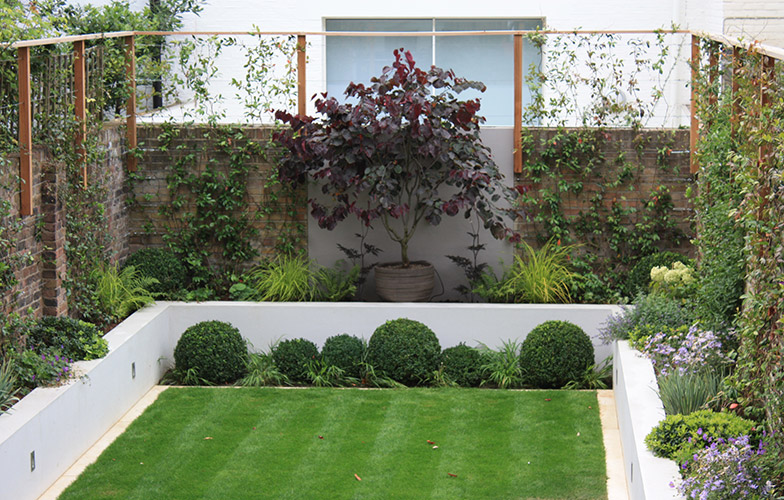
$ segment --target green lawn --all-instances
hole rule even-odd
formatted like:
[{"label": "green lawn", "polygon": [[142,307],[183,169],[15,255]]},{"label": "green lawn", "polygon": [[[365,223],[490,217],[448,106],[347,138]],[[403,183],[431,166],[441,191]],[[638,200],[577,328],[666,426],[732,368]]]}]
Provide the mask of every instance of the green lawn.
[{"label": "green lawn", "polygon": [[606,499],[605,460],[596,393],[572,391],[518,391],[463,389],[344,390],[332,389],[214,388],[170,388],[65,491],[60,499],[259,499],[263,498],[494,499],[530,498],[547,499]]}]

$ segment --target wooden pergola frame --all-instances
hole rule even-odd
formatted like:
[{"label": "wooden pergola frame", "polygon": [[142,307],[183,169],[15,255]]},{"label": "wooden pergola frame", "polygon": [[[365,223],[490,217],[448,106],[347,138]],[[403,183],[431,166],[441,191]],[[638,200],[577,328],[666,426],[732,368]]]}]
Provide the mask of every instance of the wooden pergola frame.
[{"label": "wooden pergola frame", "polygon": [[[331,36],[354,37],[383,36],[409,37],[432,36],[485,36],[512,35],[514,43],[514,149],[513,156],[515,173],[522,172],[521,134],[522,130],[523,68],[523,37],[531,34],[552,35],[580,35],[603,34],[651,35],[658,32],[649,30],[628,30],[594,31],[584,30],[562,31],[553,30],[543,31],[519,31],[409,32],[334,32],[314,31],[310,32],[184,31],[128,31],[59,37],[15,42],[9,46],[17,50],[19,94],[19,136],[21,192],[20,216],[33,214],[32,183],[32,109],[30,83],[30,47],[64,43],[72,43],[74,52],[75,111],[80,128],[76,138],[76,148],[80,155],[83,185],[87,186],[87,167],[82,144],[86,130],[86,104],[85,41],[112,38],[124,38],[126,51],[126,76],[130,90],[126,108],[126,139],[129,152],[127,159],[127,168],[134,172],[136,168],[136,158],[134,150],[137,146],[136,123],[136,101],[135,36],[297,36],[298,114],[305,114],[307,101],[306,82],[307,36]],[[699,46],[701,38],[711,39],[732,47],[756,51],[773,59],[784,60],[784,50],[756,44],[751,45],[726,37],[680,30],[671,30],[667,34],[691,34],[692,95],[691,100],[691,170],[694,174],[698,168],[695,150],[699,132],[699,125],[695,110],[696,96],[694,86],[699,70]]]}]

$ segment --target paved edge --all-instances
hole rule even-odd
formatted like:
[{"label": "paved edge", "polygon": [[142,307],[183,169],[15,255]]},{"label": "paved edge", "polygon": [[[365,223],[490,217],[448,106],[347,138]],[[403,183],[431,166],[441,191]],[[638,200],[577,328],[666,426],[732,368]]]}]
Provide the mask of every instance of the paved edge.
[{"label": "paved edge", "polygon": [[90,464],[94,463],[103,451],[118,437],[122,434],[133,421],[143,413],[146,408],[154,402],[157,398],[169,386],[161,386],[155,385],[128,411],[59,478],[37,500],[56,500],[70,484],[76,480],[79,476]]},{"label": "paved edge", "polygon": [[[630,500],[627,488],[620,435],[617,418],[613,390],[596,390],[597,395],[606,459],[608,500]],[[123,433],[132,422],[144,412],[168,386],[154,386],[54,483],[37,500],[55,500],[90,464],[94,463],[103,451],[118,437]]]},{"label": "paved edge", "polygon": [[602,429],[606,460],[608,500],[629,500],[629,495],[626,480],[621,439],[616,411],[614,395],[612,390],[596,390]]}]

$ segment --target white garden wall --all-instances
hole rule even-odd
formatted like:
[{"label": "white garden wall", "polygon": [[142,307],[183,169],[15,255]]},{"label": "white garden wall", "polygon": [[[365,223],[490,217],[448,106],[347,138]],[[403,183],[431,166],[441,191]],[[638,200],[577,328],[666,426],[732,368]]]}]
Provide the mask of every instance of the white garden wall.
[{"label": "white garden wall", "polygon": [[[404,317],[424,322],[436,333],[443,348],[463,342],[474,347],[480,342],[495,348],[510,339],[522,340],[533,327],[547,320],[568,320],[582,327],[594,340],[597,362],[610,355],[610,347],[601,344],[597,337],[597,330],[607,318],[621,309],[617,306],[601,305],[408,304],[370,303],[249,303],[227,302],[189,303],[160,302],[134,314],[107,334],[110,352],[104,359],[76,363],[75,368],[82,376],[61,387],[36,389],[0,418],[0,469],[3,481],[0,498],[24,500],[37,498],[153,386],[171,365],[175,344],[186,327],[203,320],[222,320],[232,322],[257,349],[265,349],[277,339],[303,337],[322,345],[328,336],[345,333],[369,338],[376,327],[388,320]],[[35,453],[35,468],[31,467],[31,453]]]},{"label": "white garden wall", "polygon": [[671,460],[655,457],[647,448],[644,442],[645,437],[665,416],[664,409],[658,395],[658,388],[654,371],[651,362],[629,346],[628,341],[615,341],[613,354],[614,376],[613,385],[622,444],[628,491],[632,500],[660,500],[683,498],[668,484],[680,478],[676,463]]}]

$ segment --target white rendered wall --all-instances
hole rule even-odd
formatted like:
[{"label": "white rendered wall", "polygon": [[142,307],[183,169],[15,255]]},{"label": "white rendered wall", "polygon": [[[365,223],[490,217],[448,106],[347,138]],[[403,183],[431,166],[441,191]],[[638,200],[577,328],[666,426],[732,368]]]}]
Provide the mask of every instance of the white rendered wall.
[{"label": "white rendered wall", "polygon": [[658,393],[658,386],[651,362],[629,346],[628,341],[616,341],[614,345],[613,360],[613,387],[623,451],[627,485],[631,500],[662,500],[683,498],[669,484],[680,479],[677,464],[671,460],[655,457],[645,444],[644,439],[657,424],[666,417]]}]

